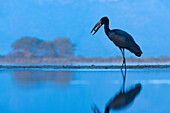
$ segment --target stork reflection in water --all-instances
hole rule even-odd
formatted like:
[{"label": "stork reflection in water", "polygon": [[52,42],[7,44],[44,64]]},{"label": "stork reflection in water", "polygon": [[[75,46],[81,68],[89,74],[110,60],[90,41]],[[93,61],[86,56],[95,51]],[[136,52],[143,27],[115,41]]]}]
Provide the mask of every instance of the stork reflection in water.
[{"label": "stork reflection in water", "polygon": [[[138,94],[140,93],[142,86],[140,83],[134,85],[127,91],[125,91],[125,81],[123,81],[123,85],[119,93],[117,93],[114,97],[110,99],[106,105],[105,109],[105,113],[110,113],[108,112],[112,109],[113,110],[120,110],[125,108],[132,103]],[[96,113],[101,113],[101,112],[97,107],[94,103],[94,105],[92,107],[93,112]]]},{"label": "stork reflection in water", "polygon": [[[121,71],[124,65],[125,69],[126,70],[126,64],[125,53],[125,49],[126,49],[133,53],[137,56],[140,57],[142,53],[141,49],[140,48],[136,43],[131,35],[124,31],[119,29],[115,29],[111,30],[109,28],[109,19],[107,17],[103,17],[94,27],[91,32],[92,33],[94,34],[93,35],[97,32],[102,25],[104,25],[104,29],[106,34],[111,41],[118,47],[119,47],[119,48],[121,52],[123,57],[123,61],[121,69]],[[125,70],[125,74],[124,79],[126,78],[126,72]],[[94,33],[92,32],[94,31]]]}]

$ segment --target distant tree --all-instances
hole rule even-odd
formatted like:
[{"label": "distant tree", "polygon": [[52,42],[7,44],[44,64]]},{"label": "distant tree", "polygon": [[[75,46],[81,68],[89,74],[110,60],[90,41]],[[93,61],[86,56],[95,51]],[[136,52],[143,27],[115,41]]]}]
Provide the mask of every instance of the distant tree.
[{"label": "distant tree", "polygon": [[14,50],[19,49],[23,49],[28,51],[32,51],[41,41],[42,43],[42,40],[35,38],[25,37],[23,38],[22,38],[16,41],[12,46]]},{"label": "distant tree", "polygon": [[12,54],[14,55],[12,56],[18,56],[16,57],[20,56],[27,57],[31,57],[36,50],[38,45],[42,42],[42,40],[35,38],[26,37],[22,38],[16,41],[12,46],[13,50]]},{"label": "distant tree", "polygon": [[54,46],[56,49],[59,56],[60,57],[67,57],[72,56],[70,57],[74,56],[74,53],[76,45],[71,43],[70,39],[68,38],[62,38],[60,37],[56,39],[53,41]]},{"label": "distant tree", "polygon": [[58,38],[51,42],[47,41],[45,41],[35,38],[25,37],[16,41],[12,46],[13,50],[10,55],[10,56],[15,57],[70,57],[74,56],[75,44],[72,44],[69,38]]},{"label": "distant tree", "polygon": [[38,45],[37,50],[34,55],[35,56],[48,57],[57,57],[57,53],[54,47],[53,43],[46,41],[48,42],[42,42]]}]

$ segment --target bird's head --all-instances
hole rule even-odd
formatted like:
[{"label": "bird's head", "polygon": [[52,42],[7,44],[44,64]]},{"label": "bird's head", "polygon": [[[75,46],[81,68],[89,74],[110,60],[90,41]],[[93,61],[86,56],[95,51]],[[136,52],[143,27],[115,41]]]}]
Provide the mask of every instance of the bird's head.
[{"label": "bird's head", "polygon": [[109,21],[108,17],[102,17],[104,18],[100,18],[102,19],[100,20],[102,25],[105,24],[107,24]]},{"label": "bird's head", "polygon": [[101,18],[99,22],[95,25],[91,32],[92,33],[94,31],[93,35],[96,33],[103,24],[108,24],[109,23],[109,19],[106,17],[102,17],[104,18]]}]

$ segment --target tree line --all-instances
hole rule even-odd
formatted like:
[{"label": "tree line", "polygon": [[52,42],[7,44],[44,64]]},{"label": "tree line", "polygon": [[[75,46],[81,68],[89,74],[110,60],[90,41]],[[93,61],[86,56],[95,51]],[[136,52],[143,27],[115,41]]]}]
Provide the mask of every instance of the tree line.
[{"label": "tree line", "polygon": [[13,57],[73,57],[76,45],[72,43],[71,42],[69,38],[64,38],[60,37],[55,39],[52,41],[45,41],[37,38],[23,37],[12,44],[12,50],[9,54],[8,56]]}]

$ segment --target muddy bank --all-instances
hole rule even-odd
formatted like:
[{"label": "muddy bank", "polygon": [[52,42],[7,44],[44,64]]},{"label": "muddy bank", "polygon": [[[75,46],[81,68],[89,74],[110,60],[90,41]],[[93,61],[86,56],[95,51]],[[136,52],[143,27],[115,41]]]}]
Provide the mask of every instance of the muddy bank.
[{"label": "muddy bank", "polygon": [[[65,65],[48,65],[34,66],[36,65],[32,66],[32,65],[23,66],[7,65],[0,65],[0,68],[11,69],[17,68],[22,69],[22,68],[25,69],[32,69],[30,68],[35,69],[44,69],[42,68],[49,69],[120,69],[121,67],[121,65],[117,65],[101,66],[97,66],[93,65],[89,66],[81,66]],[[151,68],[170,68],[170,65],[130,65],[126,67],[128,68],[126,69],[136,69]]]}]

